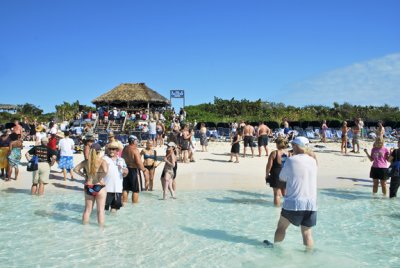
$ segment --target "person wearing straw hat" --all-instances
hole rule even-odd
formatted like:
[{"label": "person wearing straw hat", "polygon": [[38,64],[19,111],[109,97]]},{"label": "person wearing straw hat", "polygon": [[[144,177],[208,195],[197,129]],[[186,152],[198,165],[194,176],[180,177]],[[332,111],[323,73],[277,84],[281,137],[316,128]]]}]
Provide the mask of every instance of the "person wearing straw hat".
[{"label": "person wearing straw hat", "polygon": [[108,163],[108,171],[104,178],[105,186],[106,184],[107,195],[105,205],[105,210],[109,210],[111,207],[111,213],[119,210],[122,204],[123,179],[128,173],[127,166],[124,159],[118,156],[119,145],[116,141],[108,144],[108,149],[105,156],[102,158]]},{"label": "person wearing straw hat", "polygon": [[138,149],[138,138],[131,134],[128,138],[128,145],[123,149],[122,153],[122,157],[127,164],[128,170],[128,174],[124,177],[123,184],[123,203],[128,203],[128,198],[129,192],[132,192],[132,203],[139,203],[139,193],[142,188],[143,191],[143,186],[141,181],[140,172],[141,170],[144,174],[146,182],[149,180],[149,171],[145,167],[142,162],[140,153]]},{"label": "person wearing straw hat", "polygon": [[42,124],[39,125],[35,128],[36,132],[35,137],[36,135],[35,144],[37,146],[39,146],[41,143],[41,139],[45,137],[46,137],[46,131]]},{"label": "person wearing straw hat", "polygon": [[[285,199],[282,206],[281,214],[274,237],[274,244],[283,241],[285,237],[286,231],[290,224],[297,226],[301,225],[301,232],[303,239],[303,244],[310,250],[313,246],[313,240],[311,228],[316,225],[317,215],[317,162],[310,152],[307,146],[309,142],[307,138],[303,137],[296,137],[292,142],[294,156],[287,159],[279,175],[280,180],[286,183],[286,192]],[[267,240],[263,242],[268,246],[273,246],[273,244]]]}]

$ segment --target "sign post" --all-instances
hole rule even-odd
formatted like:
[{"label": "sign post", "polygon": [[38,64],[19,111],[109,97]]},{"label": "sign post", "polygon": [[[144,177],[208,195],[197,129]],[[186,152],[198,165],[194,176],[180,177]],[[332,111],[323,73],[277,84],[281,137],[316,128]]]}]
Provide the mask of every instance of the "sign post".
[{"label": "sign post", "polygon": [[170,102],[172,105],[172,98],[183,98],[183,107],[185,107],[185,97],[184,90],[170,90]]}]

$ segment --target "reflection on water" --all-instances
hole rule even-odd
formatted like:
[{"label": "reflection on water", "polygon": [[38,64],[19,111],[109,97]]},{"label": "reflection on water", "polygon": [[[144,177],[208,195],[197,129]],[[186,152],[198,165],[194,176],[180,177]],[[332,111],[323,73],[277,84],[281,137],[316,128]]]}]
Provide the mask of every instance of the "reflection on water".
[{"label": "reflection on water", "polygon": [[106,227],[102,230],[97,226],[95,210],[90,219],[91,223],[85,226],[80,223],[84,206],[82,193],[77,191],[59,194],[49,193],[40,198],[31,196],[24,190],[12,189],[0,192],[0,262],[2,267],[40,266],[47,267],[96,266],[130,267],[134,266],[151,267],[184,267],[188,266],[203,267],[213,266],[222,267],[365,267],[395,267],[400,263],[398,252],[400,244],[400,236],[398,231],[400,227],[400,205],[398,201],[372,197],[369,189],[360,187],[352,189],[325,189],[319,191],[319,208],[317,225],[313,230],[316,247],[311,254],[304,251],[299,228],[292,226],[288,229],[285,241],[272,249],[264,247],[262,240],[273,240],[276,225],[281,211],[272,205],[272,194],[270,188],[258,191],[253,190],[203,191],[180,191],[178,200],[160,201],[161,192],[142,193],[139,205],[129,204],[115,214],[106,214]]}]

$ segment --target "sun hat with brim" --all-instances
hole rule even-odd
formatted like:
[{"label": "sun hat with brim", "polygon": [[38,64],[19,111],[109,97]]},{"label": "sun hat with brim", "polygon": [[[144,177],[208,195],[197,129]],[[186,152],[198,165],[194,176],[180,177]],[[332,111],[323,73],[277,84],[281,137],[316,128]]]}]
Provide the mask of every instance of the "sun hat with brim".
[{"label": "sun hat with brim", "polygon": [[40,125],[35,128],[36,132],[41,132],[43,129],[44,128]]},{"label": "sun hat with brim", "polygon": [[172,147],[176,148],[176,144],[174,142],[170,142],[166,145],[169,147]]},{"label": "sun hat with brim", "polygon": [[309,144],[309,140],[305,137],[304,137],[300,136],[302,137],[297,137],[294,139],[293,139],[291,143],[296,145],[300,147],[305,147]]},{"label": "sun hat with brim", "polygon": [[60,138],[64,138],[65,137],[63,132],[62,131],[58,131],[56,134],[56,136]]},{"label": "sun hat with brim", "polygon": [[111,149],[112,148],[121,149],[121,145],[117,142],[116,141],[109,143],[107,146],[107,148]]}]

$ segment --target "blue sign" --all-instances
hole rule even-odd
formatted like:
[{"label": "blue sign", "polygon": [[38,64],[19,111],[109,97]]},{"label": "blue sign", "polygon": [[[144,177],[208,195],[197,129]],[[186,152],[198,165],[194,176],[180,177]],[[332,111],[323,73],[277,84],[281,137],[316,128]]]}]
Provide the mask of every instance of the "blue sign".
[{"label": "blue sign", "polygon": [[182,98],[186,97],[184,95],[184,90],[170,90],[170,97],[173,98]]}]

